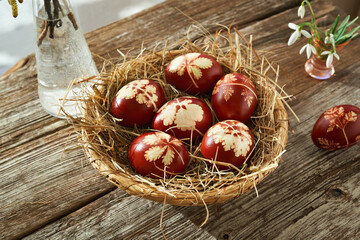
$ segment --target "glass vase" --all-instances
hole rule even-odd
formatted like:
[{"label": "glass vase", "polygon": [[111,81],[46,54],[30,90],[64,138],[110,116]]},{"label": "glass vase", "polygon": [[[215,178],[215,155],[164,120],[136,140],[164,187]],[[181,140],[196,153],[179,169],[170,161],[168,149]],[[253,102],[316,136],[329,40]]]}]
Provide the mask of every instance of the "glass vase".
[{"label": "glass vase", "polygon": [[320,80],[324,80],[328,79],[332,76],[334,75],[335,71],[333,64],[329,67],[326,66],[326,59],[325,61],[323,60],[315,54],[312,54],[310,58],[306,61],[305,66],[305,71],[313,78]]},{"label": "glass vase", "polygon": [[88,46],[75,18],[71,4],[68,0],[32,0],[34,20],[37,34],[37,47],[35,52],[36,57],[38,84],[38,93],[41,105],[51,115],[61,118],[66,118],[64,112],[74,117],[81,116],[81,110],[78,101],[83,91],[85,83],[73,85],[74,80],[86,78],[99,75]]},{"label": "glass vase", "polygon": [[[310,58],[306,61],[305,66],[305,71],[313,78],[320,80],[324,80],[328,79],[334,75],[335,73],[335,69],[333,63],[328,68],[326,65],[326,61],[327,55],[322,55],[320,54],[324,51],[331,51],[333,47],[332,46],[331,44],[326,44],[318,39],[313,39],[315,50],[316,48],[316,54],[312,54]],[[336,51],[338,52],[345,47],[348,43],[349,42],[345,42],[345,43],[337,45],[336,46]]]}]

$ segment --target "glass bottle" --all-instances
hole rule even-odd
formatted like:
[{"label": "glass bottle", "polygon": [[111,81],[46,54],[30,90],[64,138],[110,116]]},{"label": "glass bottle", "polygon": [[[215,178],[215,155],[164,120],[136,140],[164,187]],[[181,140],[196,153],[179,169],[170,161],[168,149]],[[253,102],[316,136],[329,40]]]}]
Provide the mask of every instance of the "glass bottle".
[{"label": "glass bottle", "polygon": [[68,0],[32,0],[34,18],[37,34],[37,39],[36,58],[38,78],[38,92],[41,105],[48,113],[56,117],[65,118],[65,114],[60,110],[60,106],[68,114],[74,117],[81,116],[81,110],[78,101],[73,101],[80,97],[85,83],[81,85],[73,85],[75,79],[88,78],[99,74],[85,39],[78,25],[71,5]]}]

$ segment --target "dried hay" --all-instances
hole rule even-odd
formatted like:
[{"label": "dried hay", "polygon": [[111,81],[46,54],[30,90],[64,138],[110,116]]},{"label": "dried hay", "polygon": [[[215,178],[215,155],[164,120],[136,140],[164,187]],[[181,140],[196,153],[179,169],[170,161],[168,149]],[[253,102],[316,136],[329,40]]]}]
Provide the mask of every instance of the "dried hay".
[{"label": "dried hay", "polygon": [[[247,192],[254,187],[267,175],[277,167],[285,148],[288,134],[288,120],[286,111],[284,107],[285,101],[288,97],[277,84],[277,79],[279,75],[279,67],[274,67],[267,59],[252,48],[252,37],[247,41],[236,29],[219,30],[215,35],[206,34],[201,39],[194,42],[184,40],[160,50],[155,49],[151,51],[144,49],[136,56],[132,57],[119,51],[123,58],[123,62],[116,64],[111,64],[111,70],[102,72],[100,78],[96,80],[92,91],[88,92],[84,101],[84,116],[79,119],[72,119],[75,126],[81,135],[81,143],[92,165],[109,180],[128,193],[137,196],[174,205],[203,205],[223,202],[236,197]],[[165,81],[164,70],[168,63],[177,56],[191,52],[205,53],[212,56],[223,66],[224,74],[232,72],[240,72],[250,77],[256,86],[258,97],[258,104],[255,112],[248,124],[254,135],[256,144],[252,156],[240,169],[235,168],[231,171],[219,171],[214,167],[210,167],[204,162],[209,161],[201,156],[199,142],[192,144],[185,142],[190,154],[190,163],[185,173],[169,179],[152,179],[139,175],[131,168],[127,157],[128,147],[135,138],[143,133],[153,131],[150,127],[144,128],[126,128],[118,124],[116,119],[109,114],[109,110],[112,99],[121,87],[133,80],[147,78],[159,83],[165,91],[166,100],[189,95],[174,88]],[[210,94],[198,96],[210,105]],[[213,112],[213,123],[219,122]],[[175,46],[181,46],[174,50],[170,50]]]}]

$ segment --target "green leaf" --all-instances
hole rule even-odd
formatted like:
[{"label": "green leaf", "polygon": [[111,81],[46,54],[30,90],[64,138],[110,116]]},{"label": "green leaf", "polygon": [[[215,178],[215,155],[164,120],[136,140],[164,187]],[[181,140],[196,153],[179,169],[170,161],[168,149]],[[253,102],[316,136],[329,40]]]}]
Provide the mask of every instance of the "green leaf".
[{"label": "green leaf", "polygon": [[359,34],[355,32],[360,29],[360,26],[359,26],[357,27],[351,31],[340,37],[335,41],[335,44],[341,44],[354,38],[354,36],[358,35]]},{"label": "green leaf", "polygon": [[347,24],[349,20],[350,16],[348,15],[343,21],[339,27],[334,35],[334,37],[335,39],[341,36],[342,36],[346,29]]},{"label": "green leaf", "polygon": [[337,15],[337,16],[332,26],[330,33],[334,34],[335,31],[338,25],[340,19],[340,15]]},{"label": "green leaf", "polygon": [[346,28],[347,28],[353,24],[359,17],[357,17],[354,19],[349,23],[348,23]]},{"label": "green leaf", "polygon": [[349,38],[360,29],[360,26],[359,26],[355,28],[349,32],[339,38],[339,40],[343,38]]},{"label": "green leaf", "polygon": [[357,33],[356,33],[352,35],[350,39],[350,40],[357,36],[359,34]]},{"label": "green leaf", "polygon": [[359,26],[355,28],[349,32],[344,35],[349,35],[350,36],[356,32],[358,32],[356,31],[360,29],[360,26]]},{"label": "green leaf", "polygon": [[349,40],[351,40],[359,34],[357,33],[354,34],[354,36],[353,34]]},{"label": "green leaf", "polygon": [[339,45],[344,43],[350,40],[350,37],[347,37],[343,36],[342,38],[338,39],[335,43],[335,45]]},{"label": "green leaf", "polygon": [[338,30],[341,28],[346,27],[347,24],[350,18],[349,14],[342,22],[340,25]]}]

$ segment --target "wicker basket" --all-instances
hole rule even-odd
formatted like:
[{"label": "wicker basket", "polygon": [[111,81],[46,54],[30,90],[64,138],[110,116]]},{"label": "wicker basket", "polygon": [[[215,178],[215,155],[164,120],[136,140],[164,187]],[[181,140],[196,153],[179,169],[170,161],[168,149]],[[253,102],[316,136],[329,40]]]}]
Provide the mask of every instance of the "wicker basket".
[{"label": "wicker basket", "polygon": [[[167,204],[188,206],[221,203],[239,196],[254,188],[263,178],[275,170],[284,151],[288,135],[288,118],[283,102],[283,98],[277,91],[276,82],[267,77],[263,58],[261,62],[259,57],[248,60],[257,53],[249,55],[249,51],[239,45],[239,37],[237,37],[238,47],[230,51],[234,46],[219,48],[208,48],[187,42],[180,50],[170,51],[152,52],[142,55],[145,61],[151,62],[152,57],[161,58],[157,60],[161,65],[160,71],[176,56],[189,52],[200,51],[215,57],[227,72],[236,71],[256,76],[254,82],[258,91],[258,99],[264,103],[258,103],[258,108],[266,104],[267,99],[273,99],[265,116],[255,116],[256,123],[258,118],[263,122],[271,121],[273,124],[270,130],[266,127],[258,126],[254,127],[254,123],[250,124],[253,131],[260,131],[261,135],[256,133],[259,148],[262,141],[270,141],[271,149],[262,149],[266,154],[253,154],[253,158],[260,156],[266,156],[259,160],[255,159],[251,160],[241,174],[233,174],[223,183],[210,185],[204,189],[198,188],[193,189],[174,186],[177,182],[167,185],[160,180],[156,180],[139,176],[131,169],[130,165],[126,166],[126,159],[121,159],[121,163],[115,158],[126,158],[127,143],[119,143],[115,136],[108,139],[105,135],[122,134],[125,130],[130,133],[132,129],[121,129],[107,111],[109,111],[110,100],[116,92],[126,81],[119,83],[119,80],[109,80],[110,76],[115,77],[114,72],[121,70],[122,64],[118,65],[111,73],[105,74],[104,86],[97,92],[98,96],[87,101],[88,103],[98,101],[94,106],[87,104],[81,124],[81,136],[85,151],[92,165],[96,169],[111,182],[129,194],[159,202],[166,202]],[[123,149],[121,153],[108,154],[109,151],[117,151],[109,146]],[[168,87],[162,76],[158,77],[163,87]],[[100,150],[106,140],[112,142],[105,144],[107,149]],[[239,60],[239,52],[243,59],[242,63],[234,63]],[[106,123],[99,124],[95,118],[104,120]],[[149,129],[135,130],[140,132],[152,131]],[[235,57],[223,58],[228,54],[233,54]],[[126,62],[131,65],[131,61],[140,61],[136,58]],[[248,50],[253,51],[251,46],[247,43]],[[197,178],[192,173],[191,178]],[[100,134],[105,137],[99,139]],[[211,44],[215,44],[212,38]],[[249,60],[251,67],[247,64]],[[259,74],[255,74],[258,70]],[[115,154],[120,154],[120,157]]]}]

